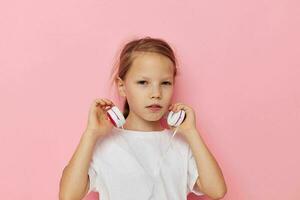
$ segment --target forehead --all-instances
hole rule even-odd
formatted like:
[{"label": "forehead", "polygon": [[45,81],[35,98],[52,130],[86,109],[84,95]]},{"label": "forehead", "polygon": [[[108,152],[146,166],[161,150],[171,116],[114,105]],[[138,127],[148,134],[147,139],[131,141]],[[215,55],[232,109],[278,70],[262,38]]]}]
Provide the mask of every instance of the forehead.
[{"label": "forehead", "polygon": [[141,77],[156,78],[165,78],[169,77],[171,78],[173,77],[173,73],[174,67],[172,61],[167,57],[163,55],[157,54],[159,53],[145,52],[139,52],[134,54],[133,62],[129,70],[127,75],[133,77],[138,77],[143,78]]}]

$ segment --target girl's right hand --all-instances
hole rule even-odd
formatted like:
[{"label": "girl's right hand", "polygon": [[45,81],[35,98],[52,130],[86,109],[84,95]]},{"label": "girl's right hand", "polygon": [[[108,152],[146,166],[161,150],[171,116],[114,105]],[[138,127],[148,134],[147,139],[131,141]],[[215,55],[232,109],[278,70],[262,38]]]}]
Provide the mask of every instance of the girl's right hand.
[{"label": "girl's right hand", "polygon": [[93,135],[97,138],[101,136],[104,136],[110,133],[113,127],[113,125],[107,115],[107,110],[114,106],[113,102],[108,99],[104,98],[100,99],[95,99],[92,104],[89,111],[88,119],[88,123],[85,131],[88,132],[92,132]]}]

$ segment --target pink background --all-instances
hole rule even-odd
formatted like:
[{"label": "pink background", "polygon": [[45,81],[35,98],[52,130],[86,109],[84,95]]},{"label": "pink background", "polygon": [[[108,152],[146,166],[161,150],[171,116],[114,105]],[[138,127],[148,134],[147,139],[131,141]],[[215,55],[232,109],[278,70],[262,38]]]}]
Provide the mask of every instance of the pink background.
[{"label": "pink background", "polygon": [[[88,111],[91,103],[95,98],[110,98],[120,107],[119,101],[109,87],[109,74],[116,55],[122,44],[131,39],[142,36],[160,37],[168,41],[174,48],[180,61],[176,99],[189,105],[195,109],[200,133],[221,167],[227,183],[228,191],[224,200],[277,200],[282,199],[295,200],[300,199],[300,159],[299,155],[300,107],[300,61],[299,57],[300,49],[300,2],[295,0],[243,1],[232,0],[226,1],[140,1],[92,0],[84,1],[64,0],[40,1],[36,0],[20,1],[13,0],[0,2],[0,89],[1,93],[0,114],[0,155],[1,159],[0,172],[0,189],[1,199],[17,200],[22,199],[40,199],[49,200],[58,199],[59,182],[62,171],[74,152],[86,124]],[[93,193],[85,199],[96,199],[97,194]],[[188,199],[204,199],[190,195]]]}]

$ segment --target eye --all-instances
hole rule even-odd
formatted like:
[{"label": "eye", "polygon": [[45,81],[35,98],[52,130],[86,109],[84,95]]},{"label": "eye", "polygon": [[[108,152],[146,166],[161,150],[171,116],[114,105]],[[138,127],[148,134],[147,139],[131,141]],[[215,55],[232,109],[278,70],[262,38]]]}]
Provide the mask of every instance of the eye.
[{"label": "eye", "polygon": [[166,82],[162,82],[167,85],[171,85],[172,83],[168,81],[164,81]]},{"label": "eye", "polygon": [[147,81],[139,81],[136,83],[144,85],[144,83]]},{"label": "eye", "polygon": [[[168,81],[164,81],[163,84],[168,85],[172,85],[172,83]],[[143,83],[147,83],[147,81],[140,81],[136,82],[139,84],[146,85]]]}]

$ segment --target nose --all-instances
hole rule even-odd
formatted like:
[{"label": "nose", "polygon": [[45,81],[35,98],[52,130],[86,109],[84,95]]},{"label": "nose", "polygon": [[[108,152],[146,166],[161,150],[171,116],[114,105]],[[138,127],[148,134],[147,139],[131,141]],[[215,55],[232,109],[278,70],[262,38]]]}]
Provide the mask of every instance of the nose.
[{"label": "nose", "polygon": [[161,88],[156,86],[153,86],[152,89],[151,98],[161,98]]}]

